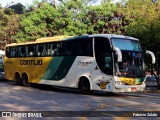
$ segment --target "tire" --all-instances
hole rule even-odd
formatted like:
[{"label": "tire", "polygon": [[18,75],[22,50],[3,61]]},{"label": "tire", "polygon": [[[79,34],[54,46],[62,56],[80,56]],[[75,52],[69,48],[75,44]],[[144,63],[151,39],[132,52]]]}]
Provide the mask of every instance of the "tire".
[{"label": "tire", "polygon": [[25,74],[23,74],[22,77],[22,85],[26,87],[29,87],[30,85],[28,81],[28,76]]},{"label": "tire", "polygon": [[86,94],[90,94],[91,93],[90,89],[90,85],[89,81],[85,78],[81,78],[79,84],[79,91],[80,89],[81,93]]},{"label": "tire", "polygon": [[15,74],[15,77],[14,78],[17,85],[22,85],[22,82],[19,74]]}]

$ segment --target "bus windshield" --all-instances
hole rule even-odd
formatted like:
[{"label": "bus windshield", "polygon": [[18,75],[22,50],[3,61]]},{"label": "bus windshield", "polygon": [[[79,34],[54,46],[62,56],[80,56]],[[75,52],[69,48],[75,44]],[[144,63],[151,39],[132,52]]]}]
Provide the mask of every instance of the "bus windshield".
[{"label": "bus windshield", "polygon": [[115,72],[117,76],[124,77],[136,78],[141,77],[144,75],[144,65],[141,48],[139,42],[135,40],[123,39],[112,39],[112,43],[114,47],[118,47],[121,50],[122,54],[122,62],[115,62]]},{"label": "bus windshield", "polygon": [[114,47],[117,47],[122,50],[138,51],[141,51],[141,49],[138,41],[134,40],[127,39],[113,38],[112,39],[112,43]]}]

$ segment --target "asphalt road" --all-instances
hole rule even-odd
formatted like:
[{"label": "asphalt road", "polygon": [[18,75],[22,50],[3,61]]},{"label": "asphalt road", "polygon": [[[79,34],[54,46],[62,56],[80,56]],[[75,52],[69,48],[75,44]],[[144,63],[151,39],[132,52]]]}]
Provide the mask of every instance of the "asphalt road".
[{"label": "asphalt road", "polygon": [[[110,114],[112,110],[113,115],[114,116],[109,116],[113,119],[117,120],[136,119],[134,120],[141,119],[139,120],[148,119],[154,120],[160,118],[160,93],[156,92],[148,92],[126,93],[112,94],[100,93],[96,92],[91,95],[84,95],[80,93],[80,92],[76,90],[60,89],[54,88],[47,86],[38,86],[34,85],[30,87],[17,86],[14,82],[2,81],[0,81],[0,110],[1,112],[10,111],[31,111],[35,112],[46,111],[56,111],[56,112],[50,113],[50,115],[56,114],[57,111],[64,111],[69,111],[71,116],[70,118],[68,117],[63,117],[62,113],[59,116],[55,117],[47,117],[44,119],[65,119],[69,120],[72,119],[85,120],[90,119],[94,120],[94,119],[98,120],[101,119],[103,120],[105,115],[105,119],[111,119],[107,117],[106,118],[105,113]],[[84,116],[80,114],[80,116],[74,117],[73,118],[74,114],[79,114],[80,111],[90,111],[89,115],[92,111],[96,111],[98,115],[98,117],[96,117],[92,114],[88,116]],[[144,117],[141,113],[143,112],[152,111],[148,113],[150,114],[151,112],[152,116],[153,117]],[[141,112],[137,112],[142,116],[138,117],[136,115],[138,114],[133,111],[139,111]],[[121,115],[117,117],[116,114],[121,114]],[[9,118],[11,119],[15,119],[17,120],[17,118]],[[79,113],[75,113],[76,110]],[[9,119],[7,118],[3,118],[7,120]],[[121,117],[124,115],[126,117]],[[114,114],[113,112],[114,110],[115,112]],[[155,116],[153,116],[154,113]],[[127,112],[130,111],[129,113]],[[158,115],[157,113],[158,110]],[[132,114],[133,116],[130,115]]]}]

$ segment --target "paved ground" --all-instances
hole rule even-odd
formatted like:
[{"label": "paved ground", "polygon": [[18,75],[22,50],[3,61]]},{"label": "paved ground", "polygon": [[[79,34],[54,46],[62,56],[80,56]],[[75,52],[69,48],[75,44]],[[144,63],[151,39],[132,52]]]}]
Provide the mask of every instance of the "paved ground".
[{"label": "paved ground", "polygon": [[[159,92],[144,92],[132,93],[110,94],[98,93],[94,93],[91,95],[82,95],[79,91],[62,89],[53,88],[46,86],[40,86],[24,87],[15,85],[13,82],[0,81],[0,97],[1,95],[0,102],[0,111],[34,111],[70,111],[71,116],[73,116],[73,114],[80,114],[73,111],[79,111],[77,112],[84,111],[99,111],[95,113],[99,116],[102,115],[102,117],[91,117],[87,117],[88,115],[81,115],[75,118],[76,117],[60,117],[62,116],[66,113],[58,115],[58,113],[53,112],[49,115],[57,114],[58,117],[53,117],[51,118],[47,117],[44,119],[64,119],[68,120],[73,119],[83,120],[92,119],[92,120],[96,119],[104,119],[103,115],[108,115],[112,113],[109,111],[115,111],[115,112],[112,117],[112,119],[119,120],[133,119],[137,120],[138,119],[142,120],[147,119],[159,119],[160,116],[158,117],[153,117],[153,114],[157,111],[159,111],[157,115],[160,115],[160,94]],[[142,113],[140,112],[147,111],[144,114],[148,114],[149,113],[146,113],[148,110],[150,115],[151,112],[152,116],[152,117],[131,117],[131,115],[130,114],[138,115],[133,111],[140,111],[139,114],[143,114]],[[116,114],[120,115],[120,117],[115,117]],[[128,117],[123,117],[122,119],[123,114],[125,116],[130,116]],[[94,115],[89,113],[89,115],[90,116]],[[105,119],[111,119],[106,117],[105,117]],[[22,118],[16,118],[16,119],[17,120]],[[131,113],[128,113],[128,111],[131,111]],[[7,118],[3,118],[7,120],[9,119]],[[9,118],[11,119],[15,119],[15,118]],[[45,118],[40,118],[43,119]]]}]

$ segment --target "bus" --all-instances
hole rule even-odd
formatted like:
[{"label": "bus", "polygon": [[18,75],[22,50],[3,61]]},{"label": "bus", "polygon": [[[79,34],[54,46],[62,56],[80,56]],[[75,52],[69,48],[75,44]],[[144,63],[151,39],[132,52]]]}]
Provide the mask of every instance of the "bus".
[{"label": "bus", "polygon": [[4,79],[5,78],[4,75],[4,59],[5,51],[1,50],[0,51],[0,79]]},{"label": "bus", "polygon": [[[28,86],[32,83],[48,85],[62,87],[71,88],[75,88],[79,89],[82,93],[87,94],[93,91],[116,92],[124,92],[143,91],[145,87],[145,69],[144,56],[138,39],[131,37],[122,35],[110,34],[91,34],[93,35],[71,36],[60,36],[41,38],[33,42],[20,43],[18,44],[16,43],[8,44],[5,49],[6,52],[5,57],[5,75],[6,79],[10,80],[14,80],[18,85]],[[151,56],[153,65],[155,62],[155,55],[150,51],[146,52]],[[123,68],[123,63],[127,60],[128,62],[128,66],[127,70]]]}]

